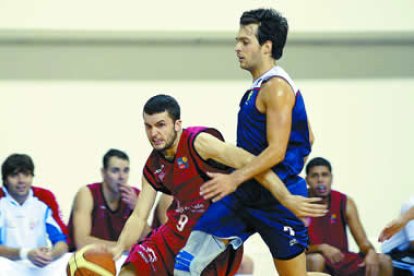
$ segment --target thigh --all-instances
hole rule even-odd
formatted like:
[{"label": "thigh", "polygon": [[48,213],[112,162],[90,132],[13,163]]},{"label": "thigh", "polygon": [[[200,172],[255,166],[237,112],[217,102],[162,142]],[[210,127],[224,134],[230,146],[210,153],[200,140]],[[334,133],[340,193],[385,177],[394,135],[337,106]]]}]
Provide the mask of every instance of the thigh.
[{"label": "thigh", "polygon": [[276,202],[271,208],[269,207],[264,210],[262,209],[248,208],[249,219],[249,224],[255,227],[255,229],[259,234],[268,247],[274,259],[284,260],[288,260],[293,258],[304,252],[308,245],[308,234],[307,229],[302,221],[300,220],[290,212],[286,212],[284,207]]},{"label": "thigh", "polygon": [[240,266],[242,260],[243,254],[243,247],[241,247],[236,250],[235,251],[232,247],[228,247],[227,249],[214,259],[215,260],[209,264],[204,270],[201,275],[204,276],[231,276],[236,274]]},{"label": "thigh", "polygon": [[218,238],[227,239],[238,239],[243,243],[252,233],[251,229],[248,228],[246,222],[243,217],[244,210],[241,205],[237,197],[230,195],[217,202],[213,203],[198,221],[193,230],[204,232],[212,235]]},{"label": "thigh", "polygon": [[360,267],[359,265],[364,261],[364,258],[360,255],[356,253],[350,252],[343,252],[344,256],[343,260],[340,262],[336,263],[332,263],[327,259],[325,259],[326,263],[326,267],[329,273],[340,276],[349,276],[347,275],[360,276],[365,275],[365,271],[364,267]]},{"label": "thigh", "polygon": [[[246,213],[248,216],[249,225],[252,225],[262,238],[269,248],[274,259],[284,260],[288,260],[293,258],[304,252],[308,245],[308,231],[302,220],[298,218],[289,210],[277,201],[273,199],[269,199],[269,194],[266,190],[262,196],[262,200],[255,206],[246,207]],[[292,194],[299,194],[306,190],[306,182],[301,179],[296,183],[292,184],[288,187]]]},{"label": "thigh", "polygon": [[149,236],[132,247],[126,260],[124,266],[128,264],[132,264],[139,275],[172,275],[174,267],[175,258],[180,248],[184,246],[185,240],[177,239],[172,230],[164,225],[157,229]]},{"label": "thigh", "polygon": [[304,252],[302,252],[302,253],[288,260],[274,259],[274,263],[277,271],[279,275],[294,276],[304,276],[307,274],[306,271],[306,256]]}]

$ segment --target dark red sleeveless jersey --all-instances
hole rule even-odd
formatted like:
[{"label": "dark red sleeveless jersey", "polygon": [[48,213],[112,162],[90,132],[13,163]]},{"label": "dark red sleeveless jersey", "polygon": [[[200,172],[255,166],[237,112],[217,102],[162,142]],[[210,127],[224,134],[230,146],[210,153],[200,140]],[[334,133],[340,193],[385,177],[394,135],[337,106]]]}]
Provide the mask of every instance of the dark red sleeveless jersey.
[{"label": "dark red sleeveless jersey", "polygon": [[[91,215],[92,222],[92,226],[90,235],[97,238],[112,241],[117,241],[122,229],[133,210],[125,203],[120,199],[118,207],[115,211],[112,211],[106,203],[103,192],[102,183],[95,183],[87,185],[92,195],[93,201],[93,207]],[[74,231],[72,217],[73,214],[71,214],[68,227],[70,236],[71,243],[70,245],[71,249],[75,249],[74,238]],[[137,195],[141,192],[136,188],[132,187]]]},{"label": "dark red sleeveless jersey", "polygon": [[[224,140],[220,132],[212,128],[200,127],[191,127],[183,130],[179,142],[174,160],[170,161],[166,160],[160,153],[154,150],[149,157],[147,161],[143,172],[146,179],[153,187],[155,190],[172,195],[175,199],[167,211],[168,223],[170,226],[177,225],[187,225],[186,229],[190,229],[209,206],[210,202],[204,199],[200,194],[200,187],[208,178],[205,172],[223,172],[225,168],[216,163],[203,160],[198,154],[194,148],[194,141],[199,133],[204,132],[211,134],[221,140]],[[183,218],[183,213],[188,218]]]},{"label": "dark red sleeveless jersey", "polygon": [[343,252],[348,252],[348,243],[346,231],[346,214],[345,216],[347,198],[345,194],[332,190],[330,196],[330,204],[328,213],[322,217],[310,218],[309,222],[310,222],[308,229],[309,233],[310,244],[320,244],[325,243],[333,246],[338,248]]}]

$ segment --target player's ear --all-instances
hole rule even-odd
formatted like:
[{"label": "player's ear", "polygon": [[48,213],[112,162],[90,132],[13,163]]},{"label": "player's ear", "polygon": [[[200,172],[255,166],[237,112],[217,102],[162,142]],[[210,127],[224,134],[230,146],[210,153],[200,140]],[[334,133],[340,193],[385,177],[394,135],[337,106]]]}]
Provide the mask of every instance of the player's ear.
[{"label": "player's ear", "polygon": [[272,51],[272,42],[269,40],[267,40],[262,46],[262,50],[265,55],[270,55],[271,57]]},{"label": "player's ear", "polygon": [[182,123],[181,119],[179,119],[175,121],[175,127],[174,125],[175,131],[179,132],[177,131],[181,131],[182,127]]}]

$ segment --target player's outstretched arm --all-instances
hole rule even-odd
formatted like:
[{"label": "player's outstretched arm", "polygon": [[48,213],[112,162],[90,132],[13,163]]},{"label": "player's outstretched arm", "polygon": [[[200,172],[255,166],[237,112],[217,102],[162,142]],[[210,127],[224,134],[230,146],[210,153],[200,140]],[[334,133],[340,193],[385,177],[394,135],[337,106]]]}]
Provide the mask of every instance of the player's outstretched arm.
[{"label": "player's outstretched arm", "polygon": [[[269,169],[267,172],[260,174],[256,177],[260,184],[270,191],[274,197],[295,214],[300,217],[305,216],[310,216],[314,217],[326,215],[326,206],[321,204],[315,204],[321,198],[309,198],[293,195],[289,192],[284,184],[276,174]],[[213,136],[207,133],[200,133],[197,137],[194,144],[195,148],[202,158],[206,160],[211,159],[233,168],[240,168],[249,162],[254,159],[254,155],[242,149],[230,144],[227,144]],[[214,173],[208,173],[213,179],[202,186],[201,192],[205,198],[217,201],[236,190],[238,185],[234,185],[234,182],[226,182],[224,179],[230,176],[226,174]]]},{"label": "player's outstretched arm", "polygon": [[129,249],[132,245],[138,241],[146,227],[149,214],[154,204],[157,192],[156,192],[144,177],[142,177],[142,190],[138,198],[138,200],[133,212],[128,219],[122,231],[115,247],[111,248],[110,250],[114,257],[114,259],[118,259],[124,251]]}]

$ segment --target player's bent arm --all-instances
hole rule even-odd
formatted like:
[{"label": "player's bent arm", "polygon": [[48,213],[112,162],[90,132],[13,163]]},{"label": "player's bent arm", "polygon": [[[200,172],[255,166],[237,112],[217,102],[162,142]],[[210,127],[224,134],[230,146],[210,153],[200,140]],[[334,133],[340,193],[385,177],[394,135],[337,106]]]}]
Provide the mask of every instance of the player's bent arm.
[{"label": "player's bent arm", "polygon": [[92,236],[91,237],[92,221],[93,201],[93,197],[88,187],[85,186],[80,189],[76,195],[74,200],[72,212],[73,212],[73,227],[72,231],[74,231],[73,235],[76,248],[81,248],[89,244],[104,244],[110,246],[114,246],[116,243],[112,241],[109,241]]},{"label": "player's bent arm", "polygon": [[0,256],[14,261],[15,260],[20,260],[20,248],[15,248],[9,247],[2,245],[0,245]]},{"label": "player's bent arm", "polygon": [[53,246],[51,254],[53,260],[55,260],[59,258],[68,251],[68,246],[66,242],[62,241],[61,241],[59,242],[58,242]]},{"label": "player's bent arm", "polygon": [[162,225],[166,223],[168,219],[167,216],[167,211],[173,200],[173,197],[169,195],[165,194],[162,194],[155,210],[155,215],[160,223]]},{"label": "player's bent arm", "polygon": [[[292,195],[277,175],[273,171],[269,170],[255,177],[261,185],[271,192],[274,197],[286,207],[299,217],[306,216],[316,217],[325,215],[327,210],[325,205],[317,204],[312,204],[319,201],[319,198],[308,198]],[[230,144],[227,144],[213,136],[207,133],[200,133],[195,139],[194,146],[199,155],[205,160],[212,159],[230,167],[239,168],[255,158],[252,154],[242,149]],[[238,187],[230,187],[228,190],[221,181],[216,181],[202,186],[207,186],[211,185],[203,195],[207,198],[213,198],[213,201],[217,201],[237,188]],[[207,195],[211,193],[211,197]]]},{"label": "player's bent arm", "polygon": [[138,198],[137,203],[135,207],[133,212],[128,219],[122,231],[115,247],[112,252],[113,252],[115,258],[119,256],[123,251],[127,250],[135,243],[136,243],[141,236],[147,224],[147,220],[150,212],[154,204],[157,192],[156,192],[143,175],[142,180],[142,190]]},{"label": "player's bent arm", "polygon": [[366,255],[372,249],[375,253],[375,249],[369,241],[361,223],[356,205],[353,199],[347,196],[346,211],[346,219],[348,223],[349,228],[353,237],[361,252]]},{"label": "player's bent arm", "polygon": [[273,78],[263,85],[259,94],[257,105],[258,109],[266,114],[266,131],[268,146],[255,158],[241,168],[232,173],[232,177],[237,183],[241,183],[255,176],[268,170],[284,160],[287,147],[290,135],[292,116],[292,110],[295,102],[295,98],[291,88],[284,80],[277,78]]},{"label": "player's bent arm", "polygon": [[[196,138],[194,142],[194,146],[199,155],[205,160],[211,159],[227,166],[237,169],[244,166],[253,160],[255,156],[243,149],[231,144],[228,144],[207,133],[200,133]],[[284,184],[276,174],[270,170],[257,176],[259,183],[271,192],[281,203],[290,193]]]}]

